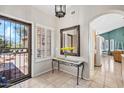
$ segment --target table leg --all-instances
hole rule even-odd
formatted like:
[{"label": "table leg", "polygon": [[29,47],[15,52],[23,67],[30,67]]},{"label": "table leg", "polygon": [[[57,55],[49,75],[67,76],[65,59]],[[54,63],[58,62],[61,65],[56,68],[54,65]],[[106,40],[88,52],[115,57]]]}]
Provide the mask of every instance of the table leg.
[{"label": "table leg", "polygon": [[77,67],[77,86],[79,83],[78,84],[79,79],[79,64]]},{"label": "table leg", "polygon": [[52,73],[54,73],[54,63],[52,59]]},{"label": "table leg", "polygon": [[82,70],[81,75],[81,79],[83,79],[83,75],[84,67],[84,63],[82,63]]},{"label": "table leg", "polygon": [[58,63],[58,72],[60,69],[59,60]]}]

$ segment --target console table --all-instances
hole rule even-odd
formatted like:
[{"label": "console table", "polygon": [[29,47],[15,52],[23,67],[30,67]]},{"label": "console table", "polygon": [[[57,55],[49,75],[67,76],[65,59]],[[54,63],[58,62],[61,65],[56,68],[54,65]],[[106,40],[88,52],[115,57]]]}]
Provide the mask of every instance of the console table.
[{"label": "console table", "polygon": [[73,66],[77,67],[77,86],[79,83],[78,84],[79,78],[79,67],[82,66],[81,77],[81,79],[83,79],[83,75],[84,65],[84,61],[75,61],[62,58],[53,58],[52,61],[52,73],[54,73],[54,62],[57,62],[58,64],[58,72],[60,68],[60,64],[68,65],[69,66]]}]

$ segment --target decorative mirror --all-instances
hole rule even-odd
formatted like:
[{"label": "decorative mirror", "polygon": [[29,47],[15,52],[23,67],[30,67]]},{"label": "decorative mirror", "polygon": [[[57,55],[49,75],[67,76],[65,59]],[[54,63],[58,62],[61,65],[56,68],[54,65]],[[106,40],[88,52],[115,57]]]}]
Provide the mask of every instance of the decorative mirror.
[{"label": "decorative mirror", "polygon": [[61,54],[65,55],[66,52],[66,55],[73,56],[80,56],[80,25],[77,25],[72,27],[61,29],[60,28],[61,39],[60,37],[61,45],[61,51],[60,49]]}]

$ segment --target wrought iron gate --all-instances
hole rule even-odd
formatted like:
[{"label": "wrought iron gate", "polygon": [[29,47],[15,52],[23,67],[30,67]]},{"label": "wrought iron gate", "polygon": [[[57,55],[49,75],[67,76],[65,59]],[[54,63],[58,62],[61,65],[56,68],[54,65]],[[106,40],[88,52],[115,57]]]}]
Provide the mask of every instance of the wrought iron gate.
[{"label": "wrought iron gate", "polygon": [[0,77],[5,77],[8,81],[12,83],[12,82],[16,82],[22,79],[26,78],[31,77],[31,24],[21,21],[10,18],[3,16],[0,15]]}]

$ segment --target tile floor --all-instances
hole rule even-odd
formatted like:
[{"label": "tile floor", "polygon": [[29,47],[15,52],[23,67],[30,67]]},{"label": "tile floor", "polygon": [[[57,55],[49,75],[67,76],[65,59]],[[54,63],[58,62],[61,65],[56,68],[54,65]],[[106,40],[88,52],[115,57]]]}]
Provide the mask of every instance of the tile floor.
[{"label": "tile floor", "polygon": [[65,73],[61,71],[60,72],[56,71],[55,71],[53,75],[51,71],[44,74],[36,77],[34,78],[32,78],[20,83],[13,86],[10,88],[121,88],[123,87],[122,83],[121,68],[121,63],[118,63],[113,61],[113,57],[109,56],[103,56],[102,61],[102,67],[95,67],[95,73],[93,79],[89,81],[80,79],[79,84],[80,85],[76,85],[76,77],[69,74]]}]

